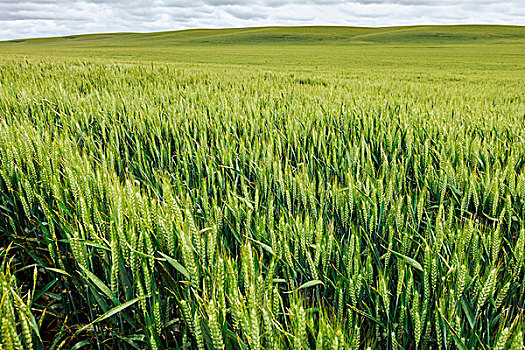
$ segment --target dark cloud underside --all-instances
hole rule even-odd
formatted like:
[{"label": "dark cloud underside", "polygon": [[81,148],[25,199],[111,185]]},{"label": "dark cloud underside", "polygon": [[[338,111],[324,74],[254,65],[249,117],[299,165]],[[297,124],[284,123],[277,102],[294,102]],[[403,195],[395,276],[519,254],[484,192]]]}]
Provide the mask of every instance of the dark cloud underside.
[{"label": "dark cloud underside", "polygon": [[211,28],[280,25],[325,25],[380,26],[422,24],[462,24],[466,23],[487,24],[510,24],[525,25],[525,0],[463,0],[259,0],[58,0],[0,0],[0,40],[19,38],[65,35],[81,33],[133,31],[138,32],[170,30],[193,28]]}]

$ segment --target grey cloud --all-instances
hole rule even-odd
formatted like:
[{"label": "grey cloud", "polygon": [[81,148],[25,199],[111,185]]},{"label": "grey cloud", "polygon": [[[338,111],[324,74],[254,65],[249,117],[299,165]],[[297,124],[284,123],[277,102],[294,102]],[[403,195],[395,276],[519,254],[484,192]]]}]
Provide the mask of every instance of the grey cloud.
[{"label": "grey cloud", "polygon": [[182,0],[178,1],[166,1],[166,3],[162,6],[169,8],[190,8],[202,6],[202,2],[201,1],[189,0]]},{"label": "grey cloud", "polygon": [[525,7],[522,0],[309,0],[47,0],[0,0],[0,40],[20,38],[65,35],[98,32],[143,32],[207,27],[211,28],[278,25],[315,25],[383,26],[415,24],[492,23],[525,25]]},{"label": "grey cloud", "polygon": [[207,5],[214,6],[236,5],[240,5],[249,6],[253,4],[258,2],[251,2],[244,0],[204,0],[203,3]]},{"label": "grey cloud", "polygon": [[267,18],[268,14],[264,11],[258,10],[253,8],[239,7],[230,7],[225,10],[225,11],[231,15],[239,19],[244,20],[264,19]]}]

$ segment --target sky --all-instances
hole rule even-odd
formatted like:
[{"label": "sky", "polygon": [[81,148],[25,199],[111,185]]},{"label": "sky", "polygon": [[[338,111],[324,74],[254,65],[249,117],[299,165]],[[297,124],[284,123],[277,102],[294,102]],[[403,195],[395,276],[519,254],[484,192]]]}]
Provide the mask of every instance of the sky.
[{"label": "sky", "polygon": [[525,0],[342,0],[142,0],[0,0],[0,40],[93,33],[116,32],[143,32],[162,31],[195,28],[213,28],[263,26],[324,25],[366,26],[376,27],[399,25],[434,24],[498,24],[525,25]]}]

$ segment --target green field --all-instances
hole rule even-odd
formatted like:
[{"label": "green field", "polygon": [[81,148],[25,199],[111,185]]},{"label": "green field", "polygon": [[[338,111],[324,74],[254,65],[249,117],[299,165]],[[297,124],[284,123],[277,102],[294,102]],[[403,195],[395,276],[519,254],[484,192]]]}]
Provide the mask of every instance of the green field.
[{"label": "green field", "polygon": [[0,42],[0,349],[393,349],[523,349],[525,291],[525,26],[419,26],[380,28],[324,27],[290,27],[199,30],[144,34],[102,34]]},{"label": "green field", "polygon": [[146,34],[101,34],[42,39],[18,40],[0,43],[0,52],[19,57],[27,56],[108,60],[133,63],[142,62],[173,63],[178,67],[193,68],[197,66],[254,66],[275,70],[311,71],[312,72],[342,70],[347,73],[383,69],[420,69],[426,72],[429,68],[449,71],[453,68],[462,69],[485,70],[498,69],[502,71],[523,69],[523,53],[525,42],[525,27],[511,26],[429,26],[374,28],[330,27],[290,27],[207,30],[192,30]]}]

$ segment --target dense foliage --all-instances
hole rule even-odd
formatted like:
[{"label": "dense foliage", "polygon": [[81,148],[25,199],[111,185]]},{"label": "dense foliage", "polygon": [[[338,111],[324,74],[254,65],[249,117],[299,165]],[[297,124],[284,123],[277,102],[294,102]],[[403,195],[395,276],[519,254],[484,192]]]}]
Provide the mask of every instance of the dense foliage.
[{"label": "dense foliage", "polygon": [[179,69],[172,65],[119,64],[90,61],[6,60],[0,66],[0,252],[5,258],[0,274],[2,343],[4,348],[77,348],[308,349],[522,349],[525,296],[525,236],[523,211],[525,204],[525,92],[520,77],[486,71],[468,75],[447,71],[370,70],[365,74],[351,74],[344,70],[316,74],[289,71],[202,66]]}]

